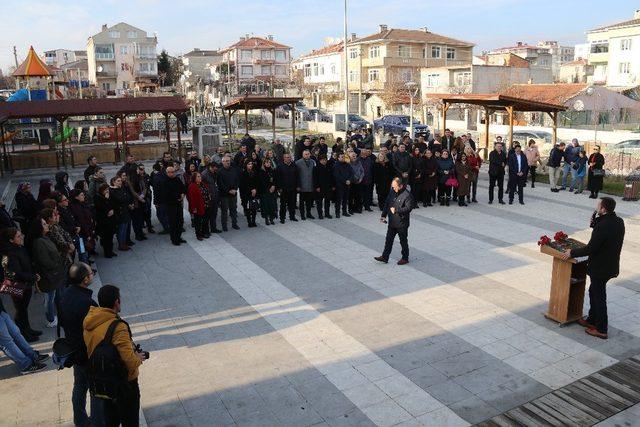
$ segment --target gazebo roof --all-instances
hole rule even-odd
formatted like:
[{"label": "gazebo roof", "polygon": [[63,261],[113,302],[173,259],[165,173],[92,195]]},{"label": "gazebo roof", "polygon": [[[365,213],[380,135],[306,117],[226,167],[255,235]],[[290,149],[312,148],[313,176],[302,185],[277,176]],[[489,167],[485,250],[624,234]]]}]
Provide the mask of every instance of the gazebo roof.
[{"label": "gazebo roof", "polygon": [[457,103],[471,104],[483,106],[491,109],[498,110],[506,109],[506,107],[512,107],[517,111],[535,111],[546,112],[563,111],[568,108],[564,105],[520,97],[511,96],[495,93],[497,94],[428,94],[427,97],[441,100],[446,103],[452,104]]},{"label": "gazebo roof", "polygon": [[36,53],[32,45],[29,50],[27,57],[16,69],[12,74],[15,77],[45,77],[53,75],[47,66],[42,60]]},{"label": "gazebo roof", "polygon": [[224,109],[229,110],[237,110],[268,109],[272,109],[282,105],[295,104],[303,99],[299,97],[276,97],[254,96],[245,96],[233,99],[223,106]]}]

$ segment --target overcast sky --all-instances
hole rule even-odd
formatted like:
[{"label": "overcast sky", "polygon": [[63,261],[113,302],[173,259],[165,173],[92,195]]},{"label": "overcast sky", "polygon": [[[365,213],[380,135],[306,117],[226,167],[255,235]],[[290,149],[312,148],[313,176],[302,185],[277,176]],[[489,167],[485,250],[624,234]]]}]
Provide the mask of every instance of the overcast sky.
[{"label": "overcast sky", "polygon": [[[38,53],[56,48],[85,49],[87,37],[100,31],[102,23],[112,25],[123,21],[158,35],[158,53],[163,48],[173,55],[187,52],[193,48],[216,49],[231,44],[247,33],[263,36],[273,33],[275,40],[293,47],[294,56],[322,46],[325,37],[340,37],[343,32],[343,0],[244,0],[240,1],[202,0],[169,1],[163,0],[64,0],[54,1],[32,0],[3,0],[3,21],[0,25],[0,68],[5,70],[13,64],[13,46],[17,46],[19,62],[25,57],[29,45],[33,45]],[[484,0],[349,0],[349,31],[361,36],[377,32],[378,24],[385,24],[394,28],[416,28],[427,27],[433,32],[475,43],[475,53],[521,41],[535,43],[539,40],[556,40],[569,45],[585,41],[585,30],[632,18],[634,10],[640,8],[640,0]]]}]

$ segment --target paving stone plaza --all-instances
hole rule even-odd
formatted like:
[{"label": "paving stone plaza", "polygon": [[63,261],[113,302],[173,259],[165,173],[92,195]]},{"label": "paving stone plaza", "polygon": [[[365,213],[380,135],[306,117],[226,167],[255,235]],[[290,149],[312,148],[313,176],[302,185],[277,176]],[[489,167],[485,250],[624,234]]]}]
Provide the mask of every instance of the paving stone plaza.
[{"label": "paving stone plaza", "polygon": [[[618,201],[618,213],[625,218],[627,232],[621,260],[621,274],[608,285],[609,340],[590,338],[578,324],[561,327],[544,317],[550,290],[551,258],[539,252],[537,238],[562,230],[578,240],[589,241],[588,221],[596,202],[584,196],[549,192],[547,185],[525,190],[525,205],[487,205],[487,181],[480,181],[480,203],[465,207],[414,209],[409,234],[411,252],[409,265],[379,264],[372,259],[381,252],[386,229],[376,212],[341,219],[308,221],[249,229],[240,221],[241,228],[198,242],[190,229],[184,236],[189,244],[174,248],[166,236],[151,235],[148,241],[138,243],[132,251],[111,259],[96,257],[98,273],[93,291],[106,282],[122,287],[123,316],[131,325],[135,341],[152,354],[140,369],[142,416],[145,424],[157,426],[262,425],[287,426],[336,425],[398,425],[454,426],[478,423],[640,353],[640,210],[637,203]],[[71,425],[72,370],[48,371],[22,377],[6,357],[0,358],[0,425]],[[638,425],[640,410],[638,404],[601,423],[605,425]],[[31,303],[35,326],[43,327],[41,294]],[[49,328],[36,349],[49,352],[55,332]],[[397,241],[391,260],[400,258]]]}]

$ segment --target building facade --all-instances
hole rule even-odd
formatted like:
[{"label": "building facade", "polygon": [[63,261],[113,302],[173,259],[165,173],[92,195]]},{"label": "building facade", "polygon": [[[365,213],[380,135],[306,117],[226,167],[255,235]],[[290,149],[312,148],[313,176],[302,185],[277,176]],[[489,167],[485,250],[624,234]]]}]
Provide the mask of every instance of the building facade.
[{"label": "building facade", "polygon": [[504,47],[492,50],[489,54],[500,54],[511,53],[527,60],[532,67],[552,68],[553,60],[552,55],[547,47],[536,46],[527,44],[522,42],[517,42],[515,46]]},{"label": "building facade", "polygon": [[594,69],[592,83],[623,89],[637,87],[640,83],[640,10],[636,10],[632,19],[588,31],[587,37],[590,47],[588,59],[589,63]]},{"label": "building facade", "polygon": [[227,64],[228,69],[232,70],[232,78],[227,81],[230,95],[241,93],[252,93],[256,94],[272,92],[276,88],[285,86],[290,81],[291,47],[274,41],[273,36],[269,35],[265,38],[246,35],[236,43],[222,50],[222,64]]},{"label": "building facade", "polygon": [[312,106],[317,107],[327,107],[326,103],[323,103],[323,98],[328,100],[334,97],[342,97],[342,92],[344,89],[344,43],[340,41],[336,43],[331,43],[324,47],[310,52],[292,61],[292,73],[297,84],[302,87],[301,92]]},{"label": "building facade", "polygon": [[562,65],[558,79],[560,83],[587,83],[593,76],[593,66],[589,65],[587,59],[580,58],[574,61],[566,63]]},{"label": "building facade", "polygon": [[145,31],[125,23],[119,23],[110,27],[103,25],[100,32],[88,38],[87,45],[88,72],[90,82],[110,95],[121,95],[134,90],[153,90],[157,85],[158,76],[157,63],[157,36],[149,37]]},{"label": "building facade", "polygon": [[65,64],[73,62],[87,59],[87,55],[86,51],[80,50],[56,49],[55,50],[45,51],[44,56],[45,63],[49,66],[60,67]]}]

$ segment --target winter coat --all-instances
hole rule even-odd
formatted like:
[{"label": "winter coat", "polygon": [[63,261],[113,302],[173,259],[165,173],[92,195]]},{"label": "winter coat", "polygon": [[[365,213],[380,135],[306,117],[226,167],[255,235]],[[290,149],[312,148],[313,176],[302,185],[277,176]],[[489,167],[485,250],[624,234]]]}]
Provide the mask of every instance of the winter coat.
[{"label": "winter coat", "polygon": [[320,190],[316,193],[326,196],[330,194],[335,186],[332,169],[329,164],[323,165],[319,162],[314,169],[313,174],[313,186],[316,191],[319,189]]},{"label": "winter coat", "polygon": [[411,174],[411,170],[412,162],[410,154],[407,152],[402,152],[398,151],[392,155],[392,163],[395,170],[397,176],[402,176],[403,173]]},{"label": "winter coat", "polygon": [[[410,213],[414,205],[414,200],[409,191],[403,188],[400,192],[390,191],[385,202],[381,216],[388,218],[388,227],[397,229],[408,228],[410,225]],[[390,207],[395,207],[395,213],[391,213]]]},{"label": "winter coat", "polygon": [[56,183],[54,188],[57,192],[69,197],[70,191],[68,184],[68,172],[60,171],[55,174],[55,179]]},{"label": "winter coat", "polygon": [[383,163],[376,162],[373,169],[374,181],[376,188],[376,192],[383,195],[388,193],[390,190],[391,182],[393,178],[393,172],[391,164],[388,161]]},{"label": "winter coat", "polygon": [[350,181],[350,185],[354,180],[354,175],[353,170],[350,164],[343,162],[337,162],[333,169],[333,174],[335,182],[337,187],[343,187],[347,186],[346,181]]},{"label": "winter coat", "polygon": [[65,276],[65,263],[58,249],[48,236],[44,236],[36,239],[33,243],[33,258],[35,269],[40,275],[41,279],[38,283],[39,289],[43,292],[49,292],[63,287]]},{"label": "winter coat", "polygon": [[229,192],[231,190],[238,190],[240,185],[240,172],[238,168],[232,165],[228,168],[222,167],[218,169],[217,176],[217,181],[220,197],[235,197],[235,195],[232,196]]},{"label": "winter coat", "polygon": [[566,161],[566,156],[565,152],[561,150],[556,147],[555,147],[550,151],[549,158],[547,164],[547,166],[556,168],[560,166],[563,159]]},{"label": "winter coat", "polygon": [[435,157],[427,158],[425,156],[423,163],[423,171],[422,188],[427,191],[436,189],[438,182],[438,163]]},{"label": "winter coat", "polygon": [[468,162],[467,163],[457,162],[455,165],[456,174],[459,185],[457,191],[457,196],[463,197],[469,195],[470,191],[470,185],[473,178],[472,175],[472,170]]},{"label": "winter coat", "polygon": [[202,180],[207,186],[212,199],[212,202],[215,203],[219,200],[219,192],[217,182],[217,175],[213,173],[208,169],[204,170],[201,175],[202,176]]},{"label": "winter coat", "polygon": [[88,180],[88,188],[86,200],[87,205],[93,210],[95,203],[95,199],[98,193],[98,191],[101,185],[107,182],[103,179],[98,179],[92,176]]},{"label": "winter coat", "polygon": [[[120,317],[112,309],[92,306],[83,321],[83,337],[87,351],[87,356],[90,358],[94,350],[104,339],[111,323]],[[116,347],[121,359],[127,368],[128,374],[128,380],[131,381],[138,377],[138,368],[142,363],[136,354],[129,327],[126,322],[121,321],[115,328],[112,340],[113,345]]]},{"label": "winter coat", "polygon": [[482,162],[482,158],[476,155],[477,156],[468,156],[467,160],[469,165],[471,169],[472,177],[473,182],[477,179]]},{"label": "winter coat", "polygon": [[504,169],[507,163],[507,156],[504,151],[500,152],[493,150],[489,156],[489,175],[494,177],[498,176],[502,176],[506,173]]},{"label": "winter coat", "polygon": [[297,186],[300,192],[314,192],[313,179],[313,171],[315,167],[315,162],[311,159],[305,160],[301,158],[295,161],[295,165],[297,172]]},{"label": "winter coat", "polygon": [[25,247],[16,245],[10,242],[2,242],[0,245],[0,254],[2,257],[2,263],[4,271],[4,277],[8,278],[17,282],[25,283],[31,285],[35,284],[36,280],[36,276],[32,268],[32,263],[27,252]]},{"label": "winter coat", "polygon": [[[41,205],[29,191],[29,193],[17,192],[15,196],[16,207],[18,211],[22,216],[26,218],[27,222],[30,222],[37,217],[38,214],[42,207]],[[28,230],[23,230],[24,233]]]},{"label": "winter coat", "polygon": [[189,184],[187,192],[187,198],[189,206],[189,211],[191,214],[200,216],[205,215],[206,203],[201,187],[205,183],[198,184],[194,182]]},{"label": "winter coat", "polygon": [[584,247],[571,250],[571,257],[577,257],[588,256],[587,274],[593,278],[597,278],[606,280],[618,276],[619,272],[620,256],[624,238],[625,230],[624,220],[613,213],[609,213],[598,217],[593,221],[593,231],[588,244]]},{"label": "winter coat", "polygon": [[356,184],[361,184],[364,177],[364,169],[360,160],[360,158],[357,158],[356,161],[351,162],[350,164],[354,174],[353,183]]},{"label": "winter coat", "polygon": [[251,190],[256,190],[257,195],[259,193],[260,187],[259,175],[258,170],[254,169],[253,172],[243,171],[241,176],[240,191],[241,198],[244,200],[248,200],[251,196]]},{"label": "winter coat", "polygon": [[58,317],[60,325],[64,331],[64,335],[72,347],[81,350],[74,355],[74,363],[78,365],[84,365],[87,361],[87,352],[83,337],[83,322],[91,307],[96,307],[99,305],[92,299],[92,290],[78,285],[71,285],[64,289],[60,297],[60,301],[58,305]]},{"label": "winter coat", "polygon": [[454,163],[452,159],[448,157],[447,159],[441,158],[437,158],[438,170],[438,184],[444,184],[450,176],[455,170]]},{"label": "winter coat", "polygon": [[597,169],[604,169],[605,160],[604,156],[600,153],[594,153],[589,156],[588,165],[589,163],[588,176],[588,184],[587,186],[590,191],[601,191],[603,187],[603,176],[594,176],[593,171]]},{"label": "winter coat", "polygon": [[74,217],[73,213],[70,206],[65,208],[59,204],[57,208],[60,218],[59,223],[62,227],[70,236],[75,237],[77,234],[76,229],[79,225]]},{"label": "winter coat", "polygon": [[537,146],[533,145],[534,146],[529,147],[524,150],[525,156],[527,157],[528,165],[531,166],[536,166],[538,161],[540,160],[540,155]]},{"label": "winter coat", "polygon": [[412,186],[414,185],[421,186],[422,181],[423,177],[423,160],[424,160],[422,156],[412,156],[411,161],[412,159],[411,176],[411,182]]},{"label": "winter coat", "polygon": [[283,163],[277,167],[276,172],[276,186],[279,191],[296,191],[297,183],[297,169],[294,162],[292,162],[288,165]]},{"label": "winter coat", "polygon": [[124,187],[117,188],[110,188],[109,190],[110,194],[109,197],[114,207],[114,215],[116,223],[120,224],[123,223],[127,223],[131,219],[130,215],[129,206],[133,201],[128,188]]},{"label": "winter coat", "polygon": [[371,155],[366,157],[360,157],[360,161],[363,167],[364,175],[361,184],[368,185],[373,184],[373,167],[375,160]]},{"label": "winter coat", "polygon": [[[96,233],[99,235],[107,235],[114,233],[116,228],[116,216],[117,208],[111,198],[107,198],[98,194],[95,199],[96,225]],[[113,216],[107,216],[110,210],[114,211]]]},{"label": "winter coat", "polygon": [[70,205],[70,209],[76,222],[81,229],[79,235],[85,239],[91,237],[93,234],[94,228],[94,219],[91,211],[87,205],[78,201],[74,199],[72,200]]}]

